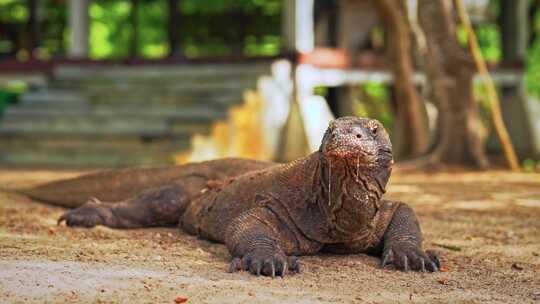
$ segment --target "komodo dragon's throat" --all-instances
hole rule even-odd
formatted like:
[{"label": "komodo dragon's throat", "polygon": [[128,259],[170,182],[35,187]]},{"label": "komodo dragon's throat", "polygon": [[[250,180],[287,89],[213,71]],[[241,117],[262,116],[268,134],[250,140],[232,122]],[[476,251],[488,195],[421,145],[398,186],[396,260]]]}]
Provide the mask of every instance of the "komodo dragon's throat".
[{"label": "komodo dragon's throat", "polygon": [[232,255],[230,271],[246,270],[258,275],[283,276],[288,271],[300,271],[297,256],[325,251],[345,254],[366,252],[381,255],[383,267],[390,264],[401,270],[438,271],[440,264],[437,254],[423,251],[421,230],[413,210],[404,203],[382,199],[393,161],[389,137],[380,123],[375,120],[344,116],[330,123],[318,151],[304,158],[285,164],[239,159],[224,159],[168,168],[146,169],[131,169],[98,173],[74,179],[50,183],[23,192],[33,198],[66,207],[78,207],[62,215],[58,222],[65,221],[68,226],[92,227],[96,225],[103,225],[114,228],[131,228],[178,225],[185,231],[213,241],[224,243]]}]

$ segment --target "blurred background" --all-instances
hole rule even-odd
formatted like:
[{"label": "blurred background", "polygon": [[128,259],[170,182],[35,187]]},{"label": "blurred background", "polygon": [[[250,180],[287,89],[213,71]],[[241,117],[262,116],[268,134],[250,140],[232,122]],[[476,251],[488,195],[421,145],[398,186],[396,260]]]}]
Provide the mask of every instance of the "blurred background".
[{"label": "blurred background", "polygon": [[[410,0],[406,1],[374,0],[67,0],[0,0],[0,167],[95,168],[167,164],[234,156],[287,161],[316,150],[328,122],[335,117],[350,115],[373,117],[380,120],[390,132],[397,160],[428,159],[431,164],[452,164],[486,167],[490,164],[538,170],[540,161],[540,0]],[[484,65],[490,74],[481,72]],[[489,88],[494,83],[495,95]]]}]

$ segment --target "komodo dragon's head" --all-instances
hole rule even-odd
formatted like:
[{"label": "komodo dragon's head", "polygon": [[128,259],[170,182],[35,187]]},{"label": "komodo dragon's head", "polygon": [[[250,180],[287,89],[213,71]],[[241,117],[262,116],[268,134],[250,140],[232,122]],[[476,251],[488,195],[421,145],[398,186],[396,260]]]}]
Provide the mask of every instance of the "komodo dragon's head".
[{"label": "komodo dragon's head", "polygon": [[366,168],[376,167],[389,168],[393,163],[391,142],[387,133],[381,123],[374,119],[351,117],[342,117],[330,122],[329,126],[323,138],[320,150],[326,158],[333,160],[346,160],[349,164]]},{"label": "komodo dragon's head", "polygon": [[347,235],[356,235],[362,231],[369,231],[378,209],[377,202],[381,199],[390,176],[393,161],[391,144],[388,135],[381,124],[377,120],[353,117],[342,117],[331,122],[323,138],[319,152],[321,169],[320,180],[326,191],[321,200],[327,202],[324,207],[334,217],[330,217],[335,229]]}]

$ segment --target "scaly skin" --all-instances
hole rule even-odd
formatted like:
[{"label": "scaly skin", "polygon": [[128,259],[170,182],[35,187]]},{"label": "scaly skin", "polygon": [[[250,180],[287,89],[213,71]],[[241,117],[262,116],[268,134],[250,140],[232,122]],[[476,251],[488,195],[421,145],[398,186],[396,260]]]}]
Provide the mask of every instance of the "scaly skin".
[{"label": "scaly skin", "polygon": [[[117,203],[102,203],[95,198],[82,206],[63,215],[58,222],[66,221],[67,225],[90,227],[98,225],[120,228],[178,225],[185,231],[203,238],[224,243],[233,257],[229,271],[247,270],[256,275],[283,276],[288,271],[300,271],[300,265],[297,256],[314,254],[323,251],[346,254],[368,252],[382,255],[382,266],[392,265],[401,270],[438,271],[440,264],[437,255],[422,250],[422,235],[414,211],[405,204],[382,199],[391,172],[392,158],[390,141],[381,124],[374,120],[346,117],[332,121],[323,139],[320,150],[306,157],[287,164],[281,164],[236,160],[234,170],[230,160],[216,161],[190,165],[189,170],[160,187],[148,189],[140,194]],[[69,182],[64,182],[63,186],[69,186]]]}]

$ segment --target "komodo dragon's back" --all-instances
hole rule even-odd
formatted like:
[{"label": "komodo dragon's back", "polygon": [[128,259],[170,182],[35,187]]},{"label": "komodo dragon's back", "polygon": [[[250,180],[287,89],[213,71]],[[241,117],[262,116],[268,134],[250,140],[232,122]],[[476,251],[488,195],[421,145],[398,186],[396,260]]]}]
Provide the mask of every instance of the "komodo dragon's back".
[{"label": "komodo dragon's back", "polygon": [[114,170],[110,170],[87,174],[79,177],[50,182],[31,188],[17,191],[33,199],[62,207],[75,208],[84,204],[92,197],[97,197],[101,200],[115,202],[127,199],[147,189],[158,187],[189,176],[198,176],[208,180],[218,180],[239,175],[251,171],[263,169],[275,164],[271,162],[236,158],[223,159],[166,167],[144,168],[133,168]]}]

